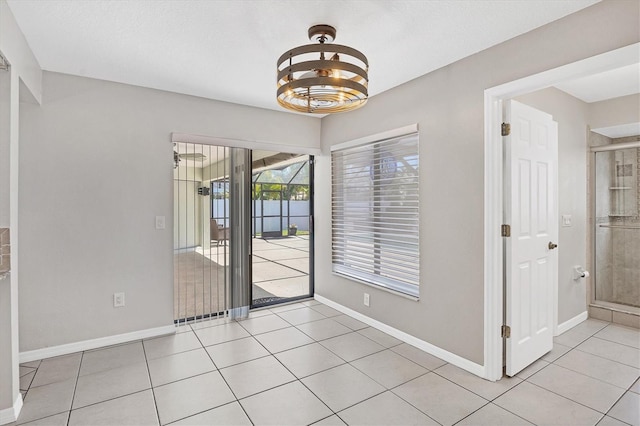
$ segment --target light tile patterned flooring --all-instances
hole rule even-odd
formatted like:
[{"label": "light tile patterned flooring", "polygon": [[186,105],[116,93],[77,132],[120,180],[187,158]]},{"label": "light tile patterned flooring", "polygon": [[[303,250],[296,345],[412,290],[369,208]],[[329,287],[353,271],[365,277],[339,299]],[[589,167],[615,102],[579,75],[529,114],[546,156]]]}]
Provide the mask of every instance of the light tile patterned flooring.
[{"label": "light tile patterned flooring", "polygon": [[159,424],[194,425],[344,425],[418,425],[530,425],[609,425],[640,424],[640,331],[595,320],[586,321],[557,338],[552,351],[516,376],[493,383],[479,378],[324,305],[310,301],[253,312],[250,318],[239,322],[216,320],[180,327],[177,334],[27,363],[20,367],[21,383],[26,399],[18,423],[57,425],[155,425]]}]

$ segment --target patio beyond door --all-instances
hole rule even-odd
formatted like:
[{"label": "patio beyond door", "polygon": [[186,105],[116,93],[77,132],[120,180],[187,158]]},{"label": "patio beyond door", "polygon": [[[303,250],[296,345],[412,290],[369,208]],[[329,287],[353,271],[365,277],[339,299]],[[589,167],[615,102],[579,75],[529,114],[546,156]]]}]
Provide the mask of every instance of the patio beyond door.
[{"label": "patio beyond door", "polygon": [[261,151],[254,151],[252,179],[253,185],[252,293],[252,307],[259,307],[307,297],[313,295],[312,270],[313,232],[312,228],[313,190],[313,158],[309,156]]},{"label": "patio beyond door", "polygon": [[174,322],[196,321],[219,316],[243,316],[250,307],[264,306],[312,296],[312,178],[313,159],[309,156],[187,143],[174,143]]}]

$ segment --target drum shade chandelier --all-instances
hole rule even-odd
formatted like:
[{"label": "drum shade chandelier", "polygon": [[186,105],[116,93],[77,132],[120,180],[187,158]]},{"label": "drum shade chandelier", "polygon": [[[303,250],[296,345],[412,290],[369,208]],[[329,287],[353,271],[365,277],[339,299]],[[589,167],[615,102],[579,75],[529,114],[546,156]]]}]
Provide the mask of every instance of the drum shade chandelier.
[{"label": "drum shade chandelier", "polygon": [[328,25],[315,25],[308,29],[309,40],[318,43],[296,47],[283,54],[277,61],[277,101],[283,107],[297,112],[323,114],[343,112],[356,109],[364,105],[368,98],[368,62],[366,56],[357,50],[343,45],[331,44],[336,38],[336,29]]}]

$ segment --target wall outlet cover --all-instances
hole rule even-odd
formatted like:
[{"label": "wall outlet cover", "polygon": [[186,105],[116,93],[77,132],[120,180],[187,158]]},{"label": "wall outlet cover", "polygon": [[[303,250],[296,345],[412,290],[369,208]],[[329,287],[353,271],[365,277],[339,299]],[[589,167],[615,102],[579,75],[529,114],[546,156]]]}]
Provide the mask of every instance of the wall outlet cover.
[{"label": "wall outlet cover", "polygon": [[370,307],[370,295],[368,293],[364,293],[364,305],[368,307],[369,305]]},{"label": "wall outlet cover", "polygon": [[570,215],[562,215],[562,225],[563,227],[567,227],[572,226],[572,216]]},{"label": "wall outlet cover", "polygon": [[156,229],[165,229],[165,216],[156,216],[155,219],[155,225]]},{"label": "wall outlet cover", "polygon": [[125,305],[125,293],[114,293],[113,298],[113,303],[114,307],[124,307]]}]

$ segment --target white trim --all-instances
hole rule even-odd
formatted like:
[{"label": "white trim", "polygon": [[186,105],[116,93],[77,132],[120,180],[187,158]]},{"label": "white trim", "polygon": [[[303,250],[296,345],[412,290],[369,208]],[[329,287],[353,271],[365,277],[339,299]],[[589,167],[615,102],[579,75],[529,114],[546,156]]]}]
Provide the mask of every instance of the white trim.
[{"label": "white trim", "polygon": [[557,336],[567,331],[576,326],[584,321],[588,318],[588,310],[581,313],[557,326],[554,336]]},{"label": "white trim", "polygon": [[420,349],[445,361],[481,377],[485,376],[485,367],[443,349],[383,323],[337,303],[316,293],[314,297],[316,300],[329,306],[368,325],[386,333],[404,342]]},{"label": "white trim", "polygon": [[[502,101],[488,97],[485,90],[485,106],[484,110],[485,124],[484,184],[485,190],[484,215],[485,220],[484,227],[484,327],[484,350],[485,378],[492,380],[499,380],[502,376],[503,342],[500,331],[503,324],[503,271],[502,267],[503,249],[503,243],[501,235],[501,227],[503,219],[503,210],[502,205],[503,189],[502,143],[494,143],[501,138],[499,131],[502,118]],[[499,203],[486,201],[489,196],[499,200]]]},{"label": "white trim", "polygon": [[332,145],[330,150],[333,151],[340,150],[365,144],[378,141],[394,138],[418,132],[418,124],[414,123],[409,125],[394,129],[352,140]]},{"label": "white trim", "polygon": [[11,423],[16,421],[21,411],[23,404],[22,395],[19,391],[13,406],[2,410],[0,410],[0,425]]},{"label": "white trim", "polygon": [[134,341],[137,340],[161,336],[175,333],[176,329],[175,324],[159,327],[104,337],[55,346],[23,352],[20,353],[20,363],[28,362],[87,350]]},{"label": "white trim", "polygon": [[206,145],[224,146],[229,147],[266,150],[271,151],[276,151],[299,154],[320,155],[322,150],[319,148],[281,144],[265,141],[213,137],[211,136],[191,134],[173,132],[171,135],[171,143],[192,143]]},{"label": "white trim", "polygon": [[499,127],[502,117],[501,101],[548,87],[566,80],[586,76],[637,63],[640,59],[640,42],[631,45],[510,82],[485,90],[484,95],[485,160],[484,167],[484,184],[485,188],[484,201],[484,286],[485,290],[484,317],[484,347],[486,378],[490,380],[496,380],[500,378],[502,370],[502,339],[500,334],[503,312],[503,301],[502,238],[499,231],[502,217],[503,194],[501,185],[502,177],[502,152]]}]

